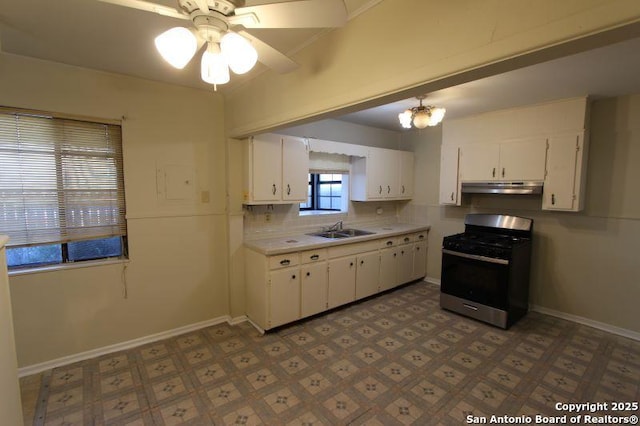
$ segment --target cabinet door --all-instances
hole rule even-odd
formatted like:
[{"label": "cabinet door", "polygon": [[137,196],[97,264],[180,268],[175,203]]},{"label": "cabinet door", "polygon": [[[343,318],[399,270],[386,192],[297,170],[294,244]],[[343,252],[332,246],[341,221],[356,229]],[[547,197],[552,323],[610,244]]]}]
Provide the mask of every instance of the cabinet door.
[{"label": "cabinet door", "polygon": [[400,164],[400,151],[388,149],[382,149],[381,152],[382,159],[379,163],[380,171],[382,175],[383,197],[394,199],[400,197],[400,174],[399,170]]},{"label": "cabinet door", "polygon": [[281,147],[282,143],[280,138],[275,137],[262,139],[254,138],[251,143],[252,166],[251,181],[254,201],[280,201],[282,194],[282,179],[281,175],[282,171],[282,156]]},{"label": "cabinet door", "polygon": [[576,207],[576,175],[578,155],[581,149],[581,139],[579,135],[575,134],[566,134],[564,135],[553,136],[548,139],[547,166],[547,174],[544,182],[543,197],[543,209],[550,210],[574,210]]},{"label": "cabinet door", "polygon": [[546,153],[546,138],[533,138],[531,139],[513,141],[501,143],[500,148],[500,167],[498,179],[508,181],[544,181]]},{"label": "cabinet door", "polygon": [[459,205],[458,178],[458,170],[459,148],[456,146],[448,146],[442,145],[441,148],[440,175],[440,186],[439,203],[442,205]]},{"label": "cabinet door", "polygon": [[329,261],[328,292],[328,308],[336,307],[350,302],[355,300],[356,264],[356,259],[354,255],[353,257],[335,259]]},{"label": "cabinet door", "polygon": [[380,257],[380,290],[382,291],[394,288],[397,284],[397,268],[397,257],[398,255],[396,246],[392,248],[388,248],[381,250]]},{"label": "cabinet door", "polygon": [[414,185],[414,155],[412,152],[404,151],[398,151],[399,163],[399,175],[398,198],[409,198],[413,197]]},{"label": "cabinet door", "polygon": [[379,289],[379,270],[380,262],[379,253],[377,251],[358,255],[356,261],[357,261],[356,276],[356,299],[363,298],[377,293]]},{"label": "cabinet door", "polygon": [[462,181],[473,181],[486,182],[494,180],[498,178],[499,157],[499,144],[493,144],[477,143],[467,145],[460,147],[460,177]]},{"label": "cabinet door", "polygon": [[280,325],[294,321],[300,318],[300,268],[287,268],[285,269],[270,272],[269,309],[270,307],[269,318],[269,327],[276,327]]},{"label": "cabinet door", "polygon": [[412,279],[415,280],[422,278],[426,276],[427,254],[427,243],[428,242],[424,241],[414,243],[413,250],[413,274]]},{"label": "cabinet door", "polygon": [[303,138],[285,137],[282,143],[282,200],[287,201],[294,201],[305,202],[307,198],[309,163],[308,146]]},{"label": "cabinet door", "polygon": [[397,284],[403,284],[409,282],[413,280],[413,260],[414,262],[413,244],[404,244],[399,246],[397,252],[397,272],[398,276],[397,280]]},{"label": "cabinet door", "polygon": [[327,309],[327,265],[325,261],[319,263],[306,265],[301,268],[301,317],[306,317],[323,311]]},{"label": "cabinet door", "polygon": [[[368,154],[366,162],[367,199],[381,199],[385,197],[387,193],[387,183],[389,179],[387,177],[388,171],[384,168],[388,166],[385,161],[384,149],[374,148],[370,148]],[[390,193],[391,188],[389,188]]]}]

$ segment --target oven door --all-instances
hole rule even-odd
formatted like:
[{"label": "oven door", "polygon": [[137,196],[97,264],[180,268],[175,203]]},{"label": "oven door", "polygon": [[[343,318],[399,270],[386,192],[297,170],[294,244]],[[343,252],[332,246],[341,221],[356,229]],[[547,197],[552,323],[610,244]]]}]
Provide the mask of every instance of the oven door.
[{"label": "oven door", "polygon": [[508,304],[509,260],[484,257],[443,249],[442,259],[441,292],[450,295],[498,309],[507,310]]}]

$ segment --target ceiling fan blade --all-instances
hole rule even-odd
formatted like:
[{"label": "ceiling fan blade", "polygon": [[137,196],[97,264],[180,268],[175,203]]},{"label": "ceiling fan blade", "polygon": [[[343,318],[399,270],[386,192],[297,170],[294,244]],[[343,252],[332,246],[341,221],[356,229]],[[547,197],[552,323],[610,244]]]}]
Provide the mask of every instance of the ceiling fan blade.
[{"label": "ceiling fan blade", "polygon": [[288,57],[269,45],[245,31],[236,31],[241,35],[251,41],[251,43],[258,53],[258,61],[259,61],[268,67],[279,73],[287,73],[297,68],[298,64]]},{"label": "ceiling fan blade", "polygon": [[300,0],[289,2],[268,4],[246,7],[235,8],[235,16],[240,18],[246,15],[253,16],[258,19],[251,20],[247,18],[246,22],[238,22],[247,28],[322,28],[339,27],[345,25],[347,21],[347,11],[343,0]]},{"label": "ceiling fan blade", "polygon": [[102,2],[117,5],[136,9],[156,13],[161,15],[184,20],[192,20],[188,15],[184,14],[173,8],[161,5],[151,2],[143,0],[97,0]]}]

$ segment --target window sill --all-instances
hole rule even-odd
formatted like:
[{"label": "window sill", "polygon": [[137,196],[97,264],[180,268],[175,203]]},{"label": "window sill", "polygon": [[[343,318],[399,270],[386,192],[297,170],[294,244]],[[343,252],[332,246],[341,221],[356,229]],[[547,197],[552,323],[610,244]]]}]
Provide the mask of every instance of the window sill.
[{"label": "window sill", "polygon": [[70,263],[51,265],[31,268],[8,270],[8,276],[15,276],[51,272],[72,269],[94,267],[118,264],[125,264],[129,263],[129,259],[121,258],[123,259],[111,259],[101,260],[85,261]]},{"label": "window sill", "polygon": [[299,211],[299,216],[304,216],[325,215],[334,215],[345,214],[348,212],[344,211],[340,211],[334,210],[329,211],[325,210],[307,210],[305,211]]}]

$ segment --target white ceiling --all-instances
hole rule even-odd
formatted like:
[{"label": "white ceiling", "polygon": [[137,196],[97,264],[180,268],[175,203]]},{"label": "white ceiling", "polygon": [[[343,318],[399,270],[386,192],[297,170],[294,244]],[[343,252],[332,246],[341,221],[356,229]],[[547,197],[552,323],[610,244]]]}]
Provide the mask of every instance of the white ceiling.
[{"label": "white ceiling", "polygon": [[[90,0],[0,0],[0,49],[4,52],[191,87],[212,88],[199,79],[199,61],[193,61],[183,70],[174,69],[163,61],[153,47],[153,39],[163,31],[184,22],[155,14]],[[448,110],[445,119],[467,116],[493,110],[578,96],[608,97],[640,92],[640,38],[638,38],[441,90],[429,93],[425,103],[444,107]],[[365,125],[400,131],[397,114],[410,107],[418,105],[418,100],[411,98],[371,109],[345,115],[338,119]],[[256,29],[249,32],[286,54],[293,54],[327,29]],[[385,0],[345,0],[350,19]],[[254,78],[262,72],[273,72],[258,64],[254,70],[243,76],[233,75],[231,83],[218,88],[223,92],[247,79]],[[246,6],[274,2],[277,0],[246,0]],[[174,7],[177,0],[153,0],[157,3]]]}]

